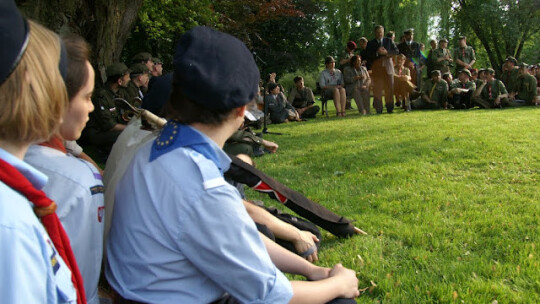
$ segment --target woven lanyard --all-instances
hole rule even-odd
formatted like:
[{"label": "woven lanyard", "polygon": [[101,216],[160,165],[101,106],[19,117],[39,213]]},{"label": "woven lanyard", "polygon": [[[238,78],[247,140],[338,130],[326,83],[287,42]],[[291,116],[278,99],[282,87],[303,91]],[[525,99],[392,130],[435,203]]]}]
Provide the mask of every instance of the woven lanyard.
[{"label": "woven lanyard", "polygon": [[437,85],[437,83],[434,83],[429,96],[430,96],[430,100],[431,99]]},{"label": "woven lanyard", "polygon": [[492,96],[492,89],[491,84],[488,84],[488,91],[489,97],[491,100]]}]

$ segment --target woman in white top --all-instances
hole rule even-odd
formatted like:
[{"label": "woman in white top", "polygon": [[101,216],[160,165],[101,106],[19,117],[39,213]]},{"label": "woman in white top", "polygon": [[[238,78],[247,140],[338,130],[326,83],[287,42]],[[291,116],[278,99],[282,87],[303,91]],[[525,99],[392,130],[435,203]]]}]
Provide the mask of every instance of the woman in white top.
[{"label": "woman in white top", "polygon": [[346,99],[346,95],[342,73],[339,69],[335,69],[335,61],[332,56],[328,56],[325,60],[326,69],[321,72],[319,79],[319,84],[322,90],[322,98],[329,99],[333,99],[336,110],[336,116],[341,117],[345,117]]}]

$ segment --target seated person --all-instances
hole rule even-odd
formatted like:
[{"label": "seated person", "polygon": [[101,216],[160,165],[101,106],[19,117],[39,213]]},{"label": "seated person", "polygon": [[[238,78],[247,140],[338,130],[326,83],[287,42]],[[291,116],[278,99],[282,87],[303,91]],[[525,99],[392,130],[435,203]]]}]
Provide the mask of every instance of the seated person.
[{"label": "seated person", "polygon": [[264,97],[267,116],[269,114],[271,122],[276,124],[285,122],[294,121],[302,121],[298,113],[292,105],[288,103],[284,96],[281,92],[280,86],[276,83],[270,83],[268,87],[269,89],[269,94]]},{"label": "seated person", "polygon": [[[176,51],[173,90],[167,106],[170,119],[156,139],[145,144],[139,148],[118,185],[111,229],[108,241],[106,276],[112,287],[118,292],[120,300],[150,303],[165,302],[174,303],[289,303],[325,303],[339,297],[350,303],[359,294],[355,272],[338,264],[333,269],[318,267],[279,246],[258,234],[253,221],[249,217],[235,188],[224,181],[223,173],[230,165],[230,158],[220,149],[226,140],[243,123],[245,106],[256,94],[259,73],[254,60],[246,46],[236,38],[205,27],[195,27],[182,36]],[[279,269],[307,276],[311,281],[288,281]],[[222,79],[235,79],[229,83],[223,83]],[[199,87],[210,89],[200,91]]]},{"label": "seated person", "polygon": [[102,178],[98,170],[91,164],[67,153],[63,141],[78,139],[87,121],[89,113],[94,109],[91,98],[94,87],[94,70],[88,61],[89,55],[89,48],[85,41],[78,36],[70,35],[63,38],[68,59],[66,85],[69,101],[68,109],[64,114],[58,133],[48,141],[38,145],[31,145],[24,160],[48,176],[48,181],[43,190],[47,196],[56,202],[58,207],[56,211],[70,241],[83,280],[88,304],[99,304],[98,285],[101,270],[102,248],[104,221],[104,202]]},{"label": "seated person", "polygon": [[147,92],[149,80],[149,77],[151,70],[148,69],[147,65],[140,63],[135,63],[130,66],[130,76],[131,80],[125,88],[121,88],[121,94],[123,98],[131,104],[137,107],[140,107],[145,93]]},{"label": "seated person", "polygon": [[448,90],[448,86],[446,82],[441,79],[441,73],[438,69],[431,72],[431,79],[427,80],[424,84],[421,97],[412,104],[414,109],[437,109],[444,108],[447,102]]},{"label": "seated person", "polygon": [[336,110],[336,116],[341,117],[346,116],[345,112],[346,104],[346,90],[345,92],[343,77],[341,72],[339,69],[335,69],[335,59],[331,56],[327,56],[325,60],[326,69],[322,71],[319,77],[319,84],[322,91],[321,95],[321,99],[326,99],[324,100],[333,99]]},{"label": "seated person", "polygon": [[495,79],[495,71],[489,67],[485,72],[486,78],[482,83],[477,89],[473,98],[473,102],[481,108],[500,108],[505,107],[510,105],[506,88],[502,81]]},{"label": "seated person", "polygon": [[305,86],[303,77],[297,75],[294,79],[295,86],[291,90],[288,99],[289,103],[296,109],[301,118],[314,118],[319,111],[321,107],[314,105],[314,95],[311,89]]},{"label": "seated person", "polygon": [[411,109],[410,102],[410,94],[416,87],[412,81],[410,69],[404,66],[406,60],[406,56],[402,54],[396,55],[396,64],[394,67],[394,95],[396,99],[396,107],[402,106],[405,111],[409,111]]},{"label": "seated person", "polygon": [[519,74],[516,85],[516,89],[517,93],[511,97],[516,100],[523,100],[526,105],[535,105],[537,100],[536,78],[529,73],[528,65],[523,62],[519,64]]},{"label": "seated person", "polygon": [[370,112],[370,104],[369,87],[371,80],[367,69],[362,65],[361,56],[355,55],[350,58],[349,64],[345,68],[343,74],[344,82],[345,80],[346,95],[355,99],[359,111],[363,116]]},{"label": "seated person", "polygon": [[241,128],[228,138],[224,145],[223,150],[229,154],[235,155],[244,154],[250,156],[250,157],[261,156],[264,154],[264,148],[270,153],[275,153],[279,146],[274,142],[266,140],[258,136],[248,128]]},{"label": "seated person", "polygon": [[449,96],[449,103],[456,109],[467,109],[473,107],[472,102],[472,96],[476,89],[476,85],[474,81],[470,80],[471,73],[468,69],[464,69],[459,72],[457,81],[453,81],[450,87]]},{"label": "seated person", "polygon": [[122,118],[120,112],[116,107],[114,99],[123,97],[119,93],[120,88],[125,88],[130,81],[130,77],[129,70],[125,64],[121,63],[117,63],[110,66],[106,69],[107,80],[103,87],[95,91],[92,97],[92,101],[94,105],[94,111],[90,114],[90,118],[83,132],[82,138],[86,142],[96,146],[101,149],[104,154],[108,155],[114,143],[122,130],[124,130],[126,121]]}]

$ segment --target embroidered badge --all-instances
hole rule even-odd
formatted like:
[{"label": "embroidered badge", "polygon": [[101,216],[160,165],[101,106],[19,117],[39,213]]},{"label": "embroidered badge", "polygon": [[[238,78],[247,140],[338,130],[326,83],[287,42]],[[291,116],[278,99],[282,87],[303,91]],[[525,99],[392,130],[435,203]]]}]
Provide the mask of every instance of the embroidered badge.
[{"label": "embroidered badge", "polygon": [[49,239],[47,239],[47,242],[51,249],[52,253],[50,257],[51,266],[53,270],[53,272],[55,275],[60,268],[60,264],[58,261],[57,257],[57,253],[54,247],[51,243]]},{"label": "embroidered badge", "polygon": [[173,121],[169,121],[165,127],[163,128],[161,133],[157,139],[155,141],[155,145],[154,145],[157,150],[161,150],[166,148],[172,145],[176,139],[178,135],[178,124]]},{"label": "embroidered badge", "polygon": [[90,187],[91,195],[99,194],[100,193],[104,193],[104,186],[102,185],[95,185],[97,186]]},{"label": "embroidered badge", "polygon": [[102,223],[100,222],[102,222],[105,210],[105,207],[103,206],[99,207],[98,208],[97,216],[98,222]]}]

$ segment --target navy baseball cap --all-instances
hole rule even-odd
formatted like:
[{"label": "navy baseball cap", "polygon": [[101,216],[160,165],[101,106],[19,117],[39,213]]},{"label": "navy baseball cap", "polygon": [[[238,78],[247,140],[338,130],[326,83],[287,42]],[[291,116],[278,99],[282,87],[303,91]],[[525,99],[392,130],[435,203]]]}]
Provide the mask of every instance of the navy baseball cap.
[{"label": "navy baseball cap", "polygon": [[27,22],[23,17],[12,0],[2,0],[0,3],[0,45],[2,46],[0,49],[0,84],[2,84],[9,76],[17,66],[25,51],[28,44],[29,36],[29,26]]},{"label": "navy baseball cap", "polygon": [[251,53],[243,42],[233,36],[202,26],[193,28],[182,36],[176,47],[173,61],[174,71],[174,76],[184,95],[192,102],[213,110],[226,110],[236,108],[247,104],[255,97],[258,90],[260,75],[258,68]]}]

